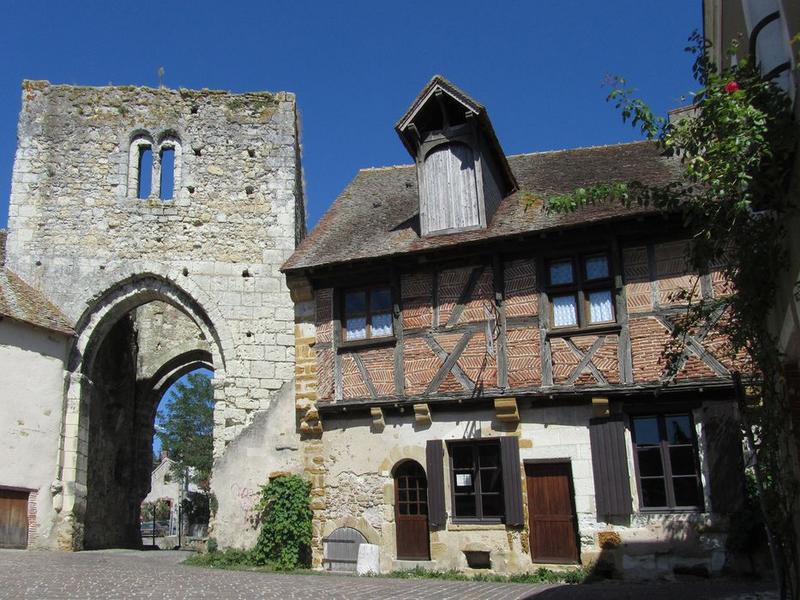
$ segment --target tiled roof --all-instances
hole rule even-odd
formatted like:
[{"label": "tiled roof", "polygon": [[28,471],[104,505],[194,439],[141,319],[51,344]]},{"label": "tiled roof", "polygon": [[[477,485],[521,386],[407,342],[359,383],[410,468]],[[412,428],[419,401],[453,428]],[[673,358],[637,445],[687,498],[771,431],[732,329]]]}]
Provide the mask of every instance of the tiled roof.
[{"label": "tiled roof", "polygon": [[5,317],[69,335],[73,333],[73,329],[67,317],[39,291],[31,286],[5,267],[5,250],[6,230],[0,230],[0,317]]},{"label": "tiled roof", "polygon": [[286,271],[438,249],[518,235],[528,232],[562,228],[589,222],[609,221],[654,211],[644,208],[624,208],[617,204],[594,205],[569,214],[545,213],[544,202],[549,197],[598,183],[637,181],[646,184],[663,184],[678,178],[680,169],[679,161],[662,156],[655,145],[647,141],[623,144],[509,156],[508,162],[519,185],[518,191],[504,198],[486,229],[423,237],[419,236],[419,205],[416,170],[413,165],[361,170],[339,196],[317,225],[282,267]]}]

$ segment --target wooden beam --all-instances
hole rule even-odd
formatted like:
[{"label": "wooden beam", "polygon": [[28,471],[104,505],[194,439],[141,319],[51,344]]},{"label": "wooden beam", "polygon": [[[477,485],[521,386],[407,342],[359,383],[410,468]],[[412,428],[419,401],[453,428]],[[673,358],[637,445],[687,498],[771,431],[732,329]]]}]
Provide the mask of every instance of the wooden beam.
[{"label": "wooden beam", "polygon": [[498,332],[496,350],[497,378],[497,386],[502,389],[508,388],[507,332],[505,301],[504,270],[504,265],[502,259],[498,253],[494,253],[492,262],[495,297],[495,304],[498,312],[497,327]]},{"label": "wooden beam", "polygon": [[425,339],[429,346],[439,358],[445,360],[442,366],[431,381],[426,389],[426,394],[435,392],[447,375],[452,371],[456,379],[466,391],[473,392],[475,385],[463,372],[456,364],[457,360],[463,352],[472,337],[472,333],[465,333],[456,345],[452,352],[448,356],[444,349],[436,341],[432,335]]},{"label": "wooden beam", "polygon": [[659,297],[659,291],[658,282],[656,277],[657,269],[657,264],[655,256],[655,247],[652,243],[646,245],[647,251],[649,278],[651,290],[651,300],[654,310],[657,310],[660,304]]},{"label": "wooden beam", "polygon": [[342,373],[341,356],[339,352],[339,347],[341,343],[341,302],[340,293],[334,288],[332,295],[332,301],[333,305],[332,310],[333,317],[332,330],[332,341],[334,356],[334,401],[340,401],[343,399],[343,388]]},{"label": "wooden beam", "polygon": [[543,386],[553,386],[552,358],[550,341],[547,335],[549,327],[549,299],[543,284],[546,275],[543,257],[541,255],[536,258],[536,279],[539,290],[539,324],[540,352],[542,383]]},{"label": "wooden beam", "polygon": [[623,254],[617,237],[612,237],[612,267],[615,274],[616,294],[616,307],[617,321],[621,328],[618,340],[618,364],[620,383],[633,383],[631,346],[630,341],[630,331],[627,306],[627,292],[625,284]]},{"label": "wooden beam", "polygon": [[451,312],[445,327],[450,328],[456,324],[460,318],[465,308],[466,303],[471,299],[474,290],[477,283],[485,270],[485,266],[482,265],[477,267],[473,268],[456,304]]},{"label": "wooden beam", "polygon": [[359,354],[354,352],[350,354],[351,358],[353,359],[372,398],[375,399],[379,397],[370,376],[363,361],[363,360]]},{"label": "wooden beam", "polygon": [[396,340],[393,359],[394,359],[393,369],[394,389],[396,395],[403,395],[405,386],[404,375],[404,333],[402,317],[402,287],[401,276],[399,272],[396,268],[392,267],[391,272],[391,280],[393,303],[393,327]]},{"label": "wooden beam", "polygon": [[584,369],[588,368],[599,384],[607,384],[608,382],[591,361],[593,355],[605,341],[605,336],[599,336],[585,354],[574,344],[571,339],[566,337],[562,338],[567,345],[578,358],[579,356],[579,362],[568,380],[567,385],[573,385],[580,376]]}]

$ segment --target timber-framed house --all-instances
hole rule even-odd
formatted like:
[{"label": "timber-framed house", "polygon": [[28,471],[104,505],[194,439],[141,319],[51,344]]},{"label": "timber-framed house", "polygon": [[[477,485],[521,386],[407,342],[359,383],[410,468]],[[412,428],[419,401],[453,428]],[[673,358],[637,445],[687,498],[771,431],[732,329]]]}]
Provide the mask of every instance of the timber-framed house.
[{"label": "timber-framed house", "polygon": [[296,402],[313,497],[315,565],[346,569],[348,559],[336,554],[337,540],[348,539],[378,545],[382,572],[419,564],[427,568],[524,572],[544,563],[575,564],[599,560],[600,567],[627,573],[654,574],[692,568],[718,573],[725,565],[724,522],[741,500],[741,455],[730,374],[736,365],[723,353],[724,340],[703,331],[690,337],[678,373],[667,373],[662,353],[677,320],[691,299],[725,293],[725,283],[717,270],[693,271],[687,259],[689,246],[678,219],[649,209],[598,205],[560,216],[544,210],[547,198],[592,184],[634,180],[653,185],[676,179],[681,165],[646,142],[505,156],[485,108],[439,75],[429,82],[395,127],[414,164],[361,170],[283,267],[296,307]]}]

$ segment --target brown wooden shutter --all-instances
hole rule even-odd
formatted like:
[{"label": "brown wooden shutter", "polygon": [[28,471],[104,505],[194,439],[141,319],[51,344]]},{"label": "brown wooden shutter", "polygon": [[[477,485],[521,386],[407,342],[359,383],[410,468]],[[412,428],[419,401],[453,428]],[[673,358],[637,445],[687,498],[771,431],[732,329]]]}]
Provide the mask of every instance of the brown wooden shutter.
[{"label": "brown wooden shutter", "polygon": [[426,455],[428,490],[428,507],[429,523],[431,527],[445,527],[447,515],[445,508],[444,477],[443,461],[444,459],[443,440],[428,440],[426,446]]},{"label": "brown wooden shutter", "polygon": [[625,443],[625,429],[622,417],[591,419],[589,428],[597,514],[599,520],[606,520],[610,516],[630,516],[632,503],[628,465]]},{"label": "brown wooden shutter", "polygon": [[741,431],[738,423],[731,416],[721,416],[707,418],[703,424],[711,503],[711,511],[719,513],[730,513],[735,511],[740,507],[744,497],[744,467],[741,437]]},{"label": "brown wooden shutter", "polygon": [[514,436],[500,437],[501,458],[506,525],[518,527],[524,525],[522,499],[520,460],[518,438]]}]

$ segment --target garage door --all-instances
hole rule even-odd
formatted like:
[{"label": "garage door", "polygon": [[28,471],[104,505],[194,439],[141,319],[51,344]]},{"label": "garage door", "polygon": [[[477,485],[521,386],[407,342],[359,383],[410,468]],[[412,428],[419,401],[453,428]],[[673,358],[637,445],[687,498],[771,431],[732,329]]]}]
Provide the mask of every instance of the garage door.
[{"label": "garage door", "polygon": [[28,523],[27,514],[28,492],[23,491],[0,489],[0,548],[27,548]]}]

